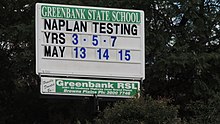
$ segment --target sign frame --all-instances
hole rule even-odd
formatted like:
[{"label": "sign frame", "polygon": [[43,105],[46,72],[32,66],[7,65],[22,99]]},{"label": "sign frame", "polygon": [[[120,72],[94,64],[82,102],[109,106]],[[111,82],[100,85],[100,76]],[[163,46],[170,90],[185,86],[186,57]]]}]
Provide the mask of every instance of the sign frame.
[{"label": "sign frame", "polygon": [[[141,10],[135,10],[123,9],[111,8],[97,7],[68,5],[54,4],[41,3],[37,3],[36,6],[36,14],[35,18],[36,24],[35,22],[36,30],[36,74],[40,75],[41,76],[59,76],[78,77],[97,78],[118,79],[139,80],[144,80],[145,78],[145,48],[144,27],[144,12]],[[68,70],[68,67],[63,67],[66,69],[55,69],[47,68],[47,66],[52,66],[53,62],[57,60],[59,64],[58,65],[54,64],[53,67],[55,68],[67,65],[69,63],[68,62],[63,65],[60,64],[64,63],[61,58],[54,60],[54,58],[51,59],[46,62],[44,57],[43,59],[42,55],[43,55],[40,46],[41,48],[43,44],[38,41],[42,41],[42,30],[41,23],[38,23],[40,19],[42,23],[41,17],[39,17],[39,16],[41,12],[41,8],[40,7],[44,5],[45,6],[67,7],[86,9],[109,11],[121,11],[136,12],[140,13],[140,19],[141,21],[139,25],[140,30],[140,34],[137,37],[141,38],[140,43],[140,49],[134,49],[134,51],[140,51],[140,59],[142,59],[138,62],[132,62],[131,64],[128,62],[118,62],[112,61],[110,65],[108,61],[102,61],[95,64],[94,65],[97,68],[93,68],[89,71],[85,70],[87,69],[89,70],[93,65],[93,64],[86,66],[89,63],[82,64],[83,67],[79,68],[71,68],[73,67],[71,64],[70,68],[71,71]],[[84,60],[80,61],[76,60],[73,61],[77,63],[77,64],[73,65],[76,67],[80,62],[84,62]],[[95,35],[103,35],[99,33],[98,33]],[[108,69],[99,69],[102,68],[105,67]],[[138,66],[131,66],[133,65],[137,64],[136,65]],[[124,22],[120,22],[120,24],[122,23],[126,23]],[[116,68],[112,69],[110,69],[114,67]],[[125,37],[127,36],[123,36],[121,37]],[[120,49],[124,49],[126,48],[122,48]],[[121,68],[119,67],[124,66]],[[55,18],[50,18],[53,19]],[[108,36],[110,35],[105,35]],[[118,36],[120,35],[115,35]],[[93,47],[96,48],[98,47]],[[70,61],[72,60],[67,60]]]}]

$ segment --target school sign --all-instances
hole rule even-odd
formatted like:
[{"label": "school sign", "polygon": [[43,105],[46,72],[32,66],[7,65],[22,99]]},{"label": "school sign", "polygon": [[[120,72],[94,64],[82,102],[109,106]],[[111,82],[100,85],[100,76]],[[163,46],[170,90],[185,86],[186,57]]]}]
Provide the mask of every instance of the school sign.
[{"label": "school sign", "polygon": [[[106,79],[118,79],[135,80],[139,81],[145,79],[144,64],[144,15],[143,11],[137,10],[118,9],[110,8],[79,6],[52,4],[37,3],[36,6],[36,74],[43,76],[57,76],[80,77]],[[59,87],[56,91],[58,91]]]}]

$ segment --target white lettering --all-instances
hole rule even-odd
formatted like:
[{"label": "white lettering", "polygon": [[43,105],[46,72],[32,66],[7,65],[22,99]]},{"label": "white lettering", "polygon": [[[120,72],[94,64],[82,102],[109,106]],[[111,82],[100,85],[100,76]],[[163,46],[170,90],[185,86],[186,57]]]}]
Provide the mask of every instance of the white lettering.
[{"label": "white lettering", "polygon": [[64,84],[63,85],[63,80],[60,80],[56,81],[56,84],[59,86],[63,86]]}]

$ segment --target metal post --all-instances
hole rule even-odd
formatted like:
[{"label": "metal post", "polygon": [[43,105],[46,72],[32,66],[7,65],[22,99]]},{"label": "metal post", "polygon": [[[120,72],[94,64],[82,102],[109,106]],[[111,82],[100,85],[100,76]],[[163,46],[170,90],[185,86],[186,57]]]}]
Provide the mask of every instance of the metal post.
[{"label": "metal post", "polygon": [[92,95],[94,96],[94,112],[95,114],[99,113],[99,101],[97,95],[97,94]]}]

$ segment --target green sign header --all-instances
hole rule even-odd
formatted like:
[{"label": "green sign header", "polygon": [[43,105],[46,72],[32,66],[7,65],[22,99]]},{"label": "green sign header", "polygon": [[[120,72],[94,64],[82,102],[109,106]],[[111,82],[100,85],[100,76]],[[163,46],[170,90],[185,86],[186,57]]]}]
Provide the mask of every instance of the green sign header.
[{"label": "green sign header", "polygon": [[88,8],[72,7],[56,6],[42,5],[41,8],[41,16],[45,18],[53,18],[72,19],[81,20],[96,21],[113,22],[132,23],[141,23],[141,13],[136,11],[132,11],[114,10],[102,9]]}]

